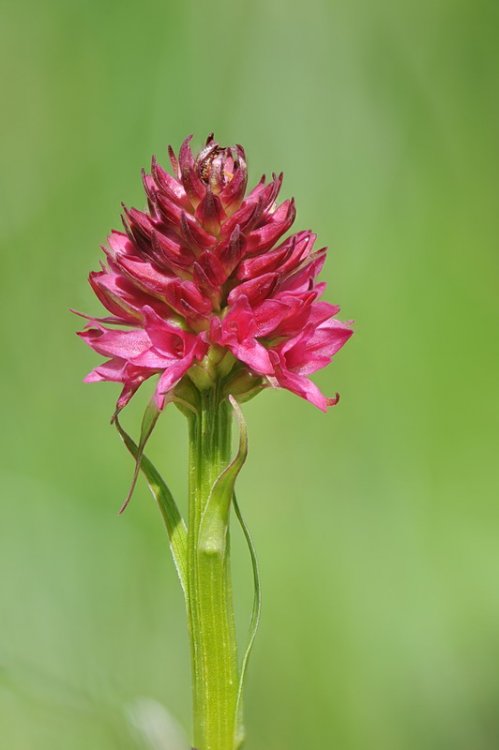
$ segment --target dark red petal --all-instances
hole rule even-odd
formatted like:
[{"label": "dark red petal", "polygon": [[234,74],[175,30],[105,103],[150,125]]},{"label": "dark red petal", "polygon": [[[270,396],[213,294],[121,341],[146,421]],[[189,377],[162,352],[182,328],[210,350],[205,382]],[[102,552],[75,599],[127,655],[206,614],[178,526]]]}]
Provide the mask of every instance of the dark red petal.
[{"label": "dark red petal", "polygon": [[211,280],[203,267],[196,261],[193,266],[193,280],[197,287],[207,293],[211,297],[214,293],[219,291],[219,285],[215,284]]},{"label": "dark red petal", "polygon": [[247,255],[256,255],[265,252],[272,247],[289,228],[290,224],[278,223],[270,223],[263,227],[250,233],[247,237],[247,244],[246,251]]},{"label": "dark red petal", "polygon": [[168,301],[176,309],[190,317],[191,311],[195,311],[196,315],[203,317],[208,315],[212,309],[212,305],[211,301],[204,297],[196,286],[192,281],[178,281],[178,283],[172,285],[172,293]]},{"label": "dark red petal", "polygon": [[168,153],[171,165],[174,172],[178,179],[180,179],[180,172],[179,163],[174,151],[171,145],[169,145],[168,148]]},{"label": "dark red petal", "polygon": [[289,390],[299,396],[307,400],[325,412],[329,406],[333,405],[337,402],[338,398],[328,398],[322,394],[318,387],[309,379],[293,372],[288,369],[284,360],[277,352],[271,350],[269,353],[275,372],[275,377],[271,381],[275,380],[275,385]]},{"label": "dark red petal", "polygon": [[263,214],[263,202],[249,203],[245,201],[242,205],[224,224],[222,228],[222,236],[226,238],[231,235],[237,225],[243,233],[247,233],[257,226]]},{"label": "dark red petal", "polygon": [[104,271],[90,273],[89,278],[90,285],[98,298],[107,310],[127,323],[136,324],[141,320],[141,308],[147,299],[144,294],[137,289],[131,282],[116,274],[104,270]]},{"label": "dark red petal", "polygon": [[194,261],[195,256],[190,250],[179,243],[166,236],[158,231],[154,231],[152,238],[152,254],[155,260],[162,265],[173,266],[182,269],[186,269],[190,267]]},{"label": "dark red petal", "polygon": [[162,168],[158,163],[155,157],[153,157],[151,167],[152,176],[156,184],[158,190],[162,191],[169,199],[177,202],[185,208],[189,208],[189,201],[183,185]]},{"label": "dark red petal", "polygon": [[[326,250],[325,248],[310,255],[300,268],[283,280],[280,286],[280,291],[288,291],[297,292],[308,291],[313,285],[315,279],[322,269],[326,259]],[[316,285],[318,290],[320,285]]]},{"label": "dark red petal", "polygon": [[201,201],[198,206],[195,213],[196,218],[201,224],[206,231],[213,235],[218,236],[221,226],[226,217],[219,197],[213,194],[210,188],[207,188],[205,196]]},{"label": "dark red petal", "polygon": [[308,231],[302,231],[288,238],[279,246],[271,251],[254,256],[243,261],[237,271],[237,278],[244,280],[269,271],[278,270],[281,277],[282,278],[292,271],[310,255],[316,236]]},{"label": "dark red petal", "polygon": [[152,263],[147,260],[128,256],[121,256],[118,263],[120,268],[131,282],[146,293],[155,296],[163,297],[170,284],[172,279],[177,277],[171,275],[167,275],[163,272],[157,270]]},{"label": "dark red petal", "polygon": [[276,285],[279,279],[279,273],[267,273],[255,279],[252,279],[241,284],[234,288],[230,293],[228,297],[229,304],[234,304],[238,297],[245,296],[253,306],[260,304],[265,299],[270,296]]},{"label": "dark red petal", "polygon": [[162,192],[157,192],[156,199],[158,208],[161,216],[166,223],[177,227],[180,221],[183,210],[181,206]]},{"label": "dark red petal", "polygon": [[241,202],[244,196],[247,184],[247,177],[248,177],[246,160],[244,150],[241,146],[237,145],[233,151],[235,150],[233,173],[232,178],[225,186],[220,195],[224,208],[229,209],[231,214],[238,206]]},{"label": "dark red petal", "polygon": [[198,259],[197,263],[203,270],[209,279],[211,284],[215,287],[220,286],[226,281],[226,273],[223,265],[214,253],[210,251],[205,251]]},{"label": "dark red petal", "polygon": [[258,329],[258,335],[266,337],[276,337],[293,335],[302,330],[309,319],[311,306],[315,296],[314,292],[300,295],[277,295],[270,299],[265,300],[261,305],[255,308],[254,314]]},{"label": "dark red petal", "polygon": [[274,175],[271,183],[265,184],[265,177],[262,177],[261,181],[245,199],[245,203],[252,203],[261,202],[265,210],[269,209],[276,200],[281,188],[283,180],[283,172],[278,175]]},{"label": "dark red petal", "polygon": [[137,242],[140,247],[147,246],[150,242],[151,237],[154,230],[154,223],[149,215],[133,208],[129,210],[123,205],[124,215],[122,218],[125,229],[130,237]]},{"label": "dark red petal", "polygon": [[152,177],[152,176],[146,174],[145,170],[143,168],[141,171],[143,185],[147,198],[149,212],[153,218],[157,218],[156,197],[156,185]]},{"label": "dark red petal", "polygon": [[245,239],[241,232],[239,225],[236,225],[231,234],[228,240],[218,245],[217,248],[218,255],[223,266],[227,277],[229,276],[239,263],[245,252]]},{"label": "dark red petal", "polygon": [[182,212],[180,222],[181,235],[187,244],[193,249],[203,250],[214,245],[216,241],[214,237],[206,232],[195,220],[191,215]]},{"label": "dark red petal", "polygon": [[204,184],[199,178],[196,171],[194,158],[190,146],[190,142],[192,139],[192,134],[184,140],[181,146],[179,156],[179,166],[181,179],[186,192],[192,204],[196,206],[204,196],[206,188]]}]

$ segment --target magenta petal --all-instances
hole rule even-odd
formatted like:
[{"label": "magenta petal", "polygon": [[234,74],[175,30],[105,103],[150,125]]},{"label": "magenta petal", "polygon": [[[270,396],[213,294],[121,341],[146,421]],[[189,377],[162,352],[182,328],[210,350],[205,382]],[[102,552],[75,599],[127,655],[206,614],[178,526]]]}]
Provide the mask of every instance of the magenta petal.
[{"label": "magenta petal", "polygon": [[237,226],[242,233],[248,233],[257,225],[261,218],[263,213],[263,205],[259,203],[252,204],[245,201],[242,205],[224,224],[222,228],[222,240],[227,240],[232,234]]},{"label": "magenta petal", "polygon": [[168,147],[168,153],[171,165],[175,175],[176,175],[177,179],[180,179],[180,169],[178,159],[170,144]]},{"label": "magenta petal", "polygon": [[305,259],[310,252],[316,236],[309,232],[301,232],[289,238],[273,251],[254,256],[243,261],[240,265],[237,272],[237,277],[242,280],[245,280],[270,271],[278,271],[282,278]]},{"label": "magenta petal", "polygon": [[243,198],[247,183],[247,175],[246,164],[240,162],[238,167],[235,172],[233,177],[229,184],[224,188],[220,194],[220,200],[226,212],[232,213],[240,204]]},{"label": "magenta petal", "polygon": [[164,295],[175,276],[166,276],[165,273],[161,272],[147,260],[126,256],[119,259],[119,265],[127,274],[130,278],[132,282],[137,282],[146,292],[150,292],[155,295]]},{"label": "magenta petal", "polygon": [[282,366],[282,362],[276,354],[272,352],[272,357],[275,369],[275,384],[292,392],[316,406],[321,410],[326,412],[328,408],[336,403],[337,398],[329,398],[325,396],[315,384],[307,378],[292,372]]},{"label": "magenta petal", "polygon": [[[317,302],[314,302],[311,308],[310,315],[308,322],[312,326],[317,327],[325,321],[334,316],[340,312],[340,307],[324,301]],[[335,323],[339,323],[339,321],[334,321]]]},{"label": "magenta petal", "polygon": [[256,374],[267,375],[273,373],[273,367],[267,349],[255,340],[248,339],[240,343],[239,342],[227,343],[227,347],[233,353],[235,357],[239,359],[250,367]]},{"label": "magenta petal", "polygon": [[133,253],[134,247],[127,234],[113,230],[106,240],[113,256]]},{"label": "magenta petal", "polygon": [[245,239],[242,233],[239,225],[236,225],[228,238],[218,245],[218,256],[224,268],[226,278],[232,273],[245,253]]},{"label": "magenta petal", "polygon": [[153,156],[151,168],[152,174],[158,190],[164,193],[167,197],[180,203],[184,208],[188,207],[189,201],[183,185],[162,168],[158,163],[155,157]]},{"label": "magenta petal", "polygon": [[110,382],[122,382],[124,366],[124,361],[119,358],[113,358],[101,364],[85,376],[84,381],[88,383],[95,382],[109,381]]},{"label": "magenta petal", "polygon": [[219,197],[213,194],[211,190],[207,188],[205,195],[199,204],[196,210],[195,215],[197,219],[206,231],[213,235],[218,235],[222,224],[226,216]]},{"label": "magenta petal", "polygon": [[172,239],[161,232],[155,231],[152,237],[151,247],[153,259],[161,266],[168,266],[172,269],[185,269],[191,266],[196,256],[192,252],[192,251],[184,246],[179,242]]},{"label": "magenta petal", "polygon": [[219,288],[223,285],[227,277],[225,269],[222,263],[213,252],[207,251],[198,258],[198,265],[201,267],[208,278],[212,286]]},{"label": "magenta petal", "polygon": [[350,326],[334,319],[329,319],[316,326],[313,322],[308,324],[300,333],[277,346],[275,351],[277,352],[288,369],[298,374],[305,375],[315,372],[328,364],[334,355],[348,340],[353,333]]},{"label": "magenta petal", "polygon": [[321,250],[311,255],[299,269],[283,280],[279,289],[289,291],[300,292],[309,290],[311,284],[322,269],[326,259],[326,250]]},{"label": "magenta petal", "polygon": [[155,395],[158,405],[163,404],[163,397],[177,384],[190,368],[194,359],[192,352],[190,355],[181,360],[178,360],[170,365],[164,371],[160,377],[156,388]]},{"label": "magenta petal", "polygon": [[238,298],[228,314],[222,322],[213,322],[210,335],[214,342],[227,347],[234,355],[258,374],[271,374],[273,370],[267,349],[255,339],[257,330],[250,304],[247,298],[243,296]]},{"label": "magenta petal", "polygon": [[146,307],[144,310],[146,331],[152,345],[158,352],[163,354],[168,357],[173,357],[180,359],[184,357],[188,351],[193,351],[196,358],[202,358],[206,352],[208,344],[199,335],[186,331],[179,327],[161,318],[152,308]]},{"label": "magenta petal", "polygon": [[150,369],[156,371],[160,371],[170,366],[171,363],[176,361],[176,358],[172,356],[167,356],[164,354],[159,352],[153,348],[150,348],[138,355],[131,360],[131,364],[138,367]]},{"label": "magenta petal", "polygon": [[145,331],[141,330],[121,331],[123,330],[108,330],[103,327],[99,328],[93,328],[83,331],[78,334],[87,344],[97,352],[108,357],[119,357],[123,359],[132,359],[145,351],[150,345],[150,341]]},{"label": "magenta petal", "polygon": [[277,272],[265,274],[261,276],[243,283],[233,289],[228,298],[228,302],[232,305],[239,297],[243,296],[247,298],[252,305],[256,305],[260,303],[265,299],[270,296],[278,281],[279,277]]},{"label": "magenta petal", "polygon": [[194,159],[190,146],[192,136],[188,136],[184,141],[181,146],[179,154],[179,166],[182,183],[191,202],[195,205],[204,197],[206,187],[196,174]]},{"label": "magenta petal", "polygon": [[152,234],[154,230],[154,224],[151,217],[147,214],[133,208],[129,209],[124,208],[124,222],[127,232],[140,247],[146,247],[150,242]]},{"label": "magenta petal", "polygon": [[270,215],[268,222],[261,227],[251,232],[248,237],[247,251],[250,255],[266,251],[290,228],[293,223],[295,216],[295,212],[294,201],[291,199],[280,206],[275,213]]},{"label": "magenta petal", "polygon": [[89,281],[97,297],[110,313],[127,322],[133,323],[140,319],[140,313],[134,299],[133,292],[130,288],[123,288],[122,284],[123,280],[118,277],[117,274],[105,271],[91,273],[89,277]]},{"label": "magenta petal", "polygon": [[213,246],[217,240],[195,221],[191,215],[184,212],[182,212],[179,225],[181,234],[182,237],[189,246],[195,249],[203,250]]},{"label": "magenta petal", "polygon": [[295,295],[285,294],[276,294],[274,298],[265,300],[261,305],[255,308],[254,313],[258,328],[258,335],[268,337],[278,337],[295,335],[302,330],[309,320],[312,303],[315,298],[315,292],[308,292]]},{"label": "magenta petal", "polygon": [[279,176],[273,175],[273,178],[271,182],[267,184],[265,182],[265,177],[262,177],[260,181],[247,197],[245,202],[250,204],[260,202],[265,209],[269,208],[275,201],[281,189],[283,178],[282,172]]},{"label": "magenta petal", "polygon": [[117,411],[121,410],[126,405],[142,383],[155,372],[152,370],[142,369],[131,366],[123,360],[118,358],[115,358],[103,363],[86,376],[83,382],[101,382],[103,381],[123,383],[123,388],[117,401],[116,408]]},{"label": "magenta petal", "polygon": [[336,320],[330,320],[318,327],[307,341],[304,350],[295,349],[291,348],[286,354],[286,361],[291,368],[302,374],[310,374],[329,364],[332,358],[345,344],[353,334],[352,328]]},{"label": "magenta petal", "polygon": [[156,197],[156,201],[160,217],[168,225],[175,227],[179,222],[184,209],[173,200],[169,198],[166,194],[158,193]]},{"label": "magenta petal", "polygon": [[97,296],[106,308],[114,315],[122,319],[124,323],[138,325],[142,318],[142,309],[147,303],[168,316],[169,308],[159,300],[147,295],[127,278],[115,272],[103,271],[90,274],[89,281]]}]

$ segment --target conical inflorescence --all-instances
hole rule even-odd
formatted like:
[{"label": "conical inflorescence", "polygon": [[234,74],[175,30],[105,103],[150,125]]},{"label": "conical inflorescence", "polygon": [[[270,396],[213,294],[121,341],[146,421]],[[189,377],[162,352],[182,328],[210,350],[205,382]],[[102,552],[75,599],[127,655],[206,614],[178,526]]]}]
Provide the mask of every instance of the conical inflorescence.
[{"label": "conical inflorescence", "polygon": [[316,281],[326,259],[326,249],[314,250],[316,236],[309,230],[285,236],[295,220],[294,200],[277,203],[283,175],[264,178],[247,194],[247,165],[242,146],[223,148],[210,135],[203,149],[194,156],[188,137],[183,143],[177,156],[169,149],[173,174],[165,171],[153,157],[150,174],[142,174],[148,210],[123,209],[124,232],[112,231],[104,249],[106,261],[101,270],[90,274],[91,287],[110,315],[91,319],[80,335],[96,352],[108,358],[85,378],[87,382],[112,381],[124,385],[116,408],[121,409],[145,380],[159,374],[154,397],[160,410],[185,377],[202,387],[216,378],[223,378],[227,395],[233,393],[242,400],[266,386],[286,388],[324,410],[338,399],[325,397],[308,376],[325,366],[353,333],[351,327],[335,318],[340,308],[320,299],[326,285]]}]

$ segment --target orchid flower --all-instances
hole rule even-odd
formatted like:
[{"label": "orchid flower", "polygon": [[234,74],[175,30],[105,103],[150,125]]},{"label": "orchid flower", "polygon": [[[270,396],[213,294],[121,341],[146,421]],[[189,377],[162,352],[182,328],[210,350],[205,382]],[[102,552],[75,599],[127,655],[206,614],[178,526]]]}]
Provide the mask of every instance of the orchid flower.
[{"label": "orchid flower", "polygon": [[[326,284],[317,280],[326,259],[326,248],[315,250],[316,235],[307,229],[288,235],[296,214],[293,198],[278,204],[283,174],[261,179],[249,193],[246,157],[242,146],[221,147],[211,134],[198,154],[192,152],[190,135],[181,145],[178,156],[169,148],[171,174],[153,158],[150,173],[142,173],[148,209],[123,208],[123,231],[112,230],[103,249],[106,258],[101,270],[90,274],[90,285],[107,312],[103,317],[89,317],[80,338],[106,359],[87,375],[86,382],[111,381],[123,386],[112,418],[135,461],[135,473],[125,507],[142,470],[164,518],[175,563],[185,595],[191,647],[193,686],[193,744],[197,750],[236,750],[244,739],[241,696],[245,670],[259,615],[259,587],[256,557],[235,497],[234,485],[247,453],[246,427],[239,405],[266,388],[285,388],[324,411],[338,402],[338,395],[325,396],[309,376],[327,365],[352,334],[351,325],[337,320],[338,307],[321,300]],[[189,420],[189,506],[186,524],[167,486],[143,451],[165,404],[175,403]],[[255,604],[248,648],[240,664],[236,643],[229,556],[229,516],[234,507],[250,546],[255,582]],[[122,428],[119,414],[144,381],[156,377],[153,397],[145,412],[138,444]],[[239,450],[230,460],[232,419],[235,413],[240,427]]]}]

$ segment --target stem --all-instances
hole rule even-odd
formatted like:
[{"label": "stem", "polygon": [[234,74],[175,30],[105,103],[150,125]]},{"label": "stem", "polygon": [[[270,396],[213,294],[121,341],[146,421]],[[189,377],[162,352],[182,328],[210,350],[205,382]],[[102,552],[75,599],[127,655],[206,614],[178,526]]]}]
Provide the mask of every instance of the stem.
[{"label": "stem", "polygon": [[189,518],[187,543],[188,571],[187,592],[193,680],[193,717],[194,747],[198,750],[234,750],[235,744],[238,679],[237,651],[230,575],[228,522],[214,525],[207,544],[200,540],[200,527],[214,483],[229,463],[232,409],[226,400],[222,400],[218,386],[200,393],[200,406],[197,414],[189,416]]}]

